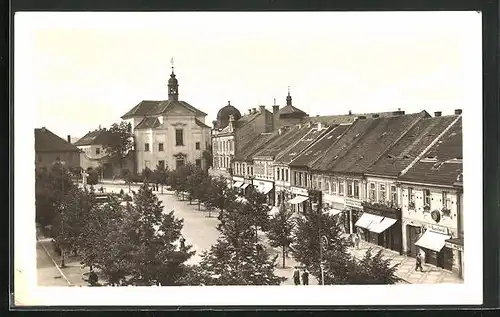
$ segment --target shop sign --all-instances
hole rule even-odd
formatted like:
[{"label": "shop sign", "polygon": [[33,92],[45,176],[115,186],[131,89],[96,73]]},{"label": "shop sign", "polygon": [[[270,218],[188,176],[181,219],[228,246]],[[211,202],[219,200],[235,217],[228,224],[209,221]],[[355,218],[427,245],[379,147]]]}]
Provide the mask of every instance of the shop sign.
[{"label": "shop sign", "polygon": [[355,199],[349,197],[345,197],[345,204],[346,206],[360,209],[364,208],[362,206],[361,200]]},{"label": "shop sign", "polygon": [[233,180],[236,181],[244,182],[244,178],[240,177],[233,177]]},{"label": "shop sign", "polygon": [[462,252],[464,251],[464,247],[462,245],[458,245],[453,243],[445,242],[445,246],[448,248]]},{"label": "shop sign", "polygon": [[292,194],[305,196],[308,197],[308,193],[307,189],[295,187],[291,187],[291,190]]},{"label": "shop sign", "polygon": [[448,229],[444,227],[432,225],[429,225],[428,228],[430,230],[439,233],[443,234],[448,235]]}]

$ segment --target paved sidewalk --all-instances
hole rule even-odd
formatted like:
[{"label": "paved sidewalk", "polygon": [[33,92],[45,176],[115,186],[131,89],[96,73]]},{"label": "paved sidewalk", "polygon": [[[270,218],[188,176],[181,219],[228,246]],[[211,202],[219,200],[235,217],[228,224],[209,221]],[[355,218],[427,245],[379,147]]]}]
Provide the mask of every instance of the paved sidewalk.
[{"label": "paved sidewalk", "polygon": [[379,251],[377,250],[382,250],[384,259],[389,259],[392,265],[399,264],[395,275],[403,280],[407,283],[416,284],[434,284],[447,283],[456,284],[463,283],[463,280],[451,272],[434,266],[429,264],[423,264],[424,272],[415,271],[415,266],[416,260],[413,258],[405,255],[401,255],[397,252],[380,247],[381,246],[374,245],[365,241],[360,241],[359,249],[354,248],[350,248],[350,253],[358,259],[362,259],[369,248],[373,248],[372,255]]}]

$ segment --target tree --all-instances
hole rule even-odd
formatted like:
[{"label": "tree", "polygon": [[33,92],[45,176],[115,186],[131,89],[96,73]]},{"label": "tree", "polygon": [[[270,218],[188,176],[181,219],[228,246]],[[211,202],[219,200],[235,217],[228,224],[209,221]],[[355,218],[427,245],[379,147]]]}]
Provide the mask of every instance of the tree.
[{"label": "tree", "polygon": [[211,147],[208,149],[203,151],[202,156],[206,164],[207,165],[205,165],[207,169],[213,166],[213,156],[212,152]]},{"label": "tree", "polygon": [[292,233],[294,226],[293,215],[293,211],[287,209],[284,203],[282,203],[277,214],[273,215],[269,221],[269,228],[267,232],[267,236],[269,240],[272,247],[281,247],[283,260],[282,265],[284,269],[286,266],[285,260],[286,258],[287,250],[290,246],[293,241]]},{"label": "tree", "polygon": [[149,183],[153,181],[154,181],[154,175],[150,168],[146,167],[145,167],[142,172],[141,174],[143,179],[143,183]]},{"label": "tree", "polygon": [[[348,241],[342,237],[342,232],[334,216],[317,211],[310,211],[302,218],[297,218],[297,224],[292,249],[295,259],[307,267],[311,274],[321,281],[321,274],[320,259],[322,258],[323,262],[326,266],[324,269],[325,284],[335,284],[345,280],[348,275],[351,257],[348,251]],[[320,252],[320,244],[323,249],[322,255]]]},{"label": "tree", "polygon": [[200,169],[202,168],[195,167],[192,172],[187,178],[186,183],[186,189],[189,194],[190,200],[190,204],[192,198],[197,199],[198,201],[198,208],[200,209],[201,200],[205,198],[207,189],[207,187],[203,186],[199,186],[202,184],[206,184],[206,180],[210,178],[207,171]]},{"label": "tree", "polygon": [[361,260],[356,262],[355,269],[355,274],[350,274],[351,277],[350,284],[394,284],[400,280],[395,275],[398,265],[391,265],[389,259],[383,259],[383,254],[381,249],[376,254],[372,254],[372,249],[370,248]]},{"label": "tree", "polygon": [[167,184],[168,178],[169,173],[168,166],[163,166],[157,165],[157,166],[154,172],[155,178],[155,179],[161,186],[161,194],[163,194],[163,186]]},{"label": "tree", "polygon": [[213,245],[209,251],[204,253],[199,268],[200,273],[198,277],[201,283],[205,285],[278,285],[285,279],[274,275],[276,257],[271,258],[267,251],[262,248],[255,240],[252,225],[250,218],[236,201],[226,203],[225,208],[223,225],[219,226],[218,230],[221,231],[221,236],[215,245]]},{"label": "tree", "polygon": [[249,187],[245,194],[246,202],[242,207],[246,209],[246,213],[251,217],[252,221],[255,231],[255,239],[258,240],[258,230],[259,228],[264,231],[266,231],[268,226],[269,220],[269,215],[270,207],[267,205],[266,196],[258,191],[252,187]]},{"label": "tree", "polygon": [[[44,168],[37,170],[35,176],[35,197],[36,221],[45,227],[48,226],[53,226],[58,216],[58,209],[60,206],[64,196],[75,186],[67,169],[61,163],[56,163],[48,169]],[[46,232],[46,234],[53,235],[49,232]]]},{"label": "tree", "polygon": [[232,202],[236,201],[237,196],[236,192],[233,188],[229,188],[226,181],[225,177],[219,177],[217,178],[212,178],[210,190],[209,191],[210,193],[205,204],[208,208],[215,208],[219,210],[219,219],[220,221],[227,205]]},{"label": "tree", "polygon": [[107,137],[103,143],[103,147],[110,163],[119,163],[120,168],[124,167],[123,166],[123,161],[126,156],[133,147],[134,141],[131,124],[123,121],[118,124],[114,123],[108,131]]},{"label": "tree", "polygon": [[121,169],[120,172],[120,176],[125,182],[128,185],[129,189],[129,193],[131,190],[132,174],[129,169]]}]

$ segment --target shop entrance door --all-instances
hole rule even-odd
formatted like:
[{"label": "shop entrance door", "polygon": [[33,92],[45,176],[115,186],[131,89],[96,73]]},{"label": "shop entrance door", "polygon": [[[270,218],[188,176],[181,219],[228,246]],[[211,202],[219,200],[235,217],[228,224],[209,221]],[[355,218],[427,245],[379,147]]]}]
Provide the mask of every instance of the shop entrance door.
[{"label": "shop entrance door", "polygon": [[416,257],[418,250],[417,246],[415,244],[418,239],[418,235],[417,230],[420,228],[409,225],[407,225],[407,231],[406,229],[407,235],[407,244],[408,256],[415,257]]},{"label": "shop entrance door", "polygon": [[451,271],[453,266],[453,253],[452,249],[445,247],[444,247],[441,253],[442,253],[442,262],[440,266],[445,269]]}]

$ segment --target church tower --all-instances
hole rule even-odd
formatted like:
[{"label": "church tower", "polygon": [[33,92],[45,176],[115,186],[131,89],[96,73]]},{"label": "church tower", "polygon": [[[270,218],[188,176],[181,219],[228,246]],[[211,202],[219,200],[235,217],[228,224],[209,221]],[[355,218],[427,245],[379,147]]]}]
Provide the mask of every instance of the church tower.
[{"label": "church tower", "polygon": [[288,94],[286,98],[286,106],[292,106],[292,98],[290,94],[290,86],[288,86]]},{"label": "church tower", "polygon": [[178,82],[176,78],[176,76],[174,72],[173,57],[171,60],[172,70],[172,72],[168,81],[168,100],[171,101],[178,101]]}]

